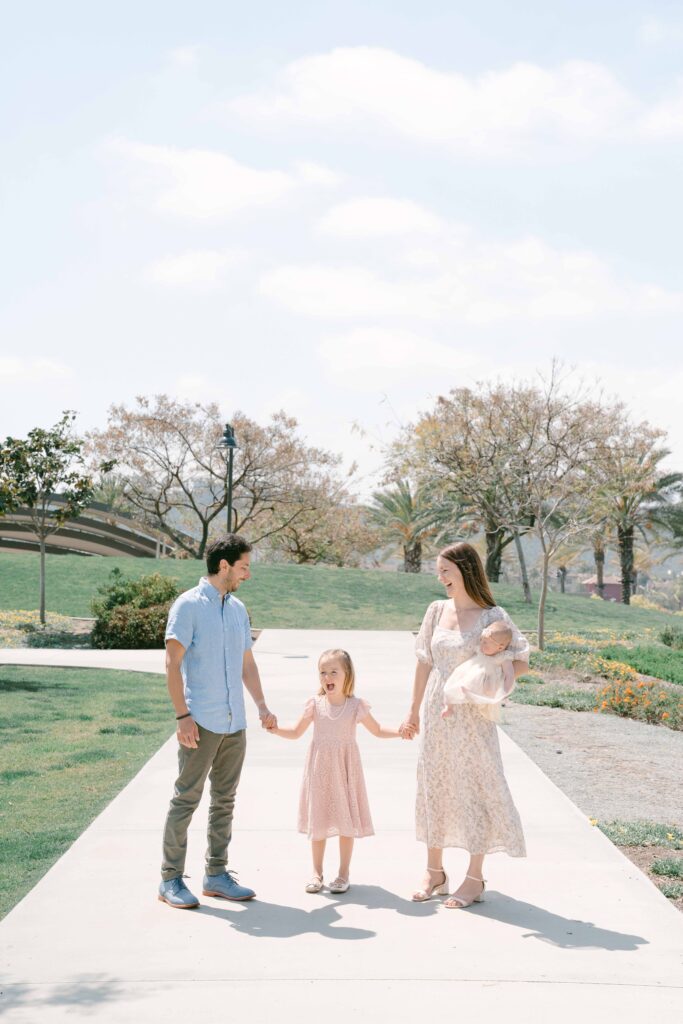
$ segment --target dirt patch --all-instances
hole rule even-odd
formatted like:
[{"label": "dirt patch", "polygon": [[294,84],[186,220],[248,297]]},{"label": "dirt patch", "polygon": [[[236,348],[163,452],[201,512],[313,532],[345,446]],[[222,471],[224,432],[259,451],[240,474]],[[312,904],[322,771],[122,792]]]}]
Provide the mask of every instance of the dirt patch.
[{"label": "dirt patch", "polygon": [[[619,847],[622,853],[637,866],[640,870],[644,872],[657,887],[663,882],[667,880],[664,876],[653,874],[650,869],[655,860],[675,858],[683,861],[683,855],[665,847]],[[676,899],[669,899],[670,903],[683,913],[683,897]]]}]

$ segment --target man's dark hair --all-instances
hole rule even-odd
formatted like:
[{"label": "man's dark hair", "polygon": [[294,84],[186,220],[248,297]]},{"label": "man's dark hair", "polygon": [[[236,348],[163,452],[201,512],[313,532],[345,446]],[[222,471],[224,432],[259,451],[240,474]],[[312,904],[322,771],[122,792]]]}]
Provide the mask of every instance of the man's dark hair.
[{"label": "man's dark hair", "polygon": [[252,548],[245,538],[238,534],[228,534],[209,545],[206,550],[206,562],[208,575],[215,575],[219,570],[220,561],[225,559],[231,567],[244,554],[250,552]]}]

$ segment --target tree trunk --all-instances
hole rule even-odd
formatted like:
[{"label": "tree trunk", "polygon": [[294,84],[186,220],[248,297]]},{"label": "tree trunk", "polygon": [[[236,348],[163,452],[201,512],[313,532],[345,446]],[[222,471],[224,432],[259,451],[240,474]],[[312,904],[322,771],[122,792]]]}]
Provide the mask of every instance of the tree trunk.
[{"label": "tree trunk", "polygon": [[593,550],[596,569],[596,577],[597,581],[596,588],[600,597],[604,600],[604,577],[605,549],[601,543],[594,543]]},{"label": "tree trunk", "polygon": [[421,565],[422,545],[419,540],[413,543],[404,545],[403,549],[404,553],[404,571],[407,573],[421,573]]},{"label": "tree trunk", "polygon": [[545,608],[548,586],[548,582],[549,560],[548,556],[544,551],[542,566],[542,572],[541,589],[538,608],[538,646],[540,650],[544,650],[544,626]]},{"label": "tree trunk", "polygon": [[501,569],[504,532],[500,527],[496,526],[491,529],[487,529],[485,533],[486,543],[486,561],[485,570],[489,581],[495,583],[499,581]]},{"label": "tree trunk", "polygon": [[45,602],[45,593],[46,589],[45,584],[45,537],[39,536],[40,548],[40,595],[39,606],[40,622],[44,627],[46,623]]},{"label": "tree trunk", "polygon": [[630,604],[631,591],[634,569],[634,526],[625,527],[619,526],[617,532],[619,557],[620,561],[622,602],[626,605]]},{"label": "tree trunk", "polygon": [[563,595],[565,592],[567,569],[565,566],[561,566],[558,571],[559,578],[560,582],[560,591]]},{"label": "tree trunk", "polygon": [[521,571],[522,585],[525,603],[531,604],[532,598],[528,577],[528,573],[523,549],[519,534],[515,529],[514,534],[514,539]]}]

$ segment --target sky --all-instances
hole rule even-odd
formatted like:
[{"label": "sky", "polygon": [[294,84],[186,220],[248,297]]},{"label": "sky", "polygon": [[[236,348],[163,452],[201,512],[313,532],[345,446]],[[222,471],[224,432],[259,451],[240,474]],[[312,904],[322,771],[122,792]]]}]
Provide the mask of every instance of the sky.
[{"label": "sky", "polygon": [[384,444],[453,387],[546,374],[554,357],[667,432],[672,466],[683,468],[681,323],[683,315],[683,3],[594,0],[439,2],[227,2],[27,0],[3,4],[0,49],[0,435],[17,434],[56,422],[64,408],[77,410],[80,430],[105,427],[108,407],[157,393],[219,404],[227,421],[237,409],[262,423],[281,407],[296,417],[307,440],[359,463],[357,488],[366,493],[378,484]]}]

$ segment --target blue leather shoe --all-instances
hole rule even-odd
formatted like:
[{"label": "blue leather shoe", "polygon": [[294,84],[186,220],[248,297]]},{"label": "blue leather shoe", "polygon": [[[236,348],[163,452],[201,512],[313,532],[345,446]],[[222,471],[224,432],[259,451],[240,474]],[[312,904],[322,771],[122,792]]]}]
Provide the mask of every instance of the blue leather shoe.
[{"label": "blue leather shoe", "polygon": [[255,897],[255,891],[238,883],[234,872],[227,871],[216,875],[205,875],[203,881],[203,895],[217,897],[235,901],[242,901],[249,900]]},{"label": "blue leather shoe", "polygon": [[181,909],[189,909],[199,907],[199,901],[190,891],[185,885],[181,877],[176,877],[160,883],[158,893],[158,899],[163,902],[174,908]]}]

